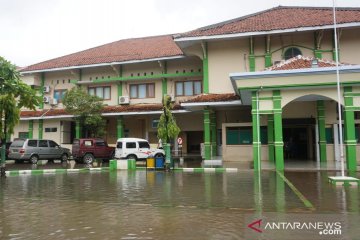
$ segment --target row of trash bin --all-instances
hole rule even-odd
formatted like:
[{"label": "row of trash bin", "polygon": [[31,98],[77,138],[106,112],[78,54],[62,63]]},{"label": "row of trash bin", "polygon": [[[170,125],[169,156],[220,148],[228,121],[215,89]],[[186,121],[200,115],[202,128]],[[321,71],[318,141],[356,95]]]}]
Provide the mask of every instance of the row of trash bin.
[{"label": "row of trash bin", "polygon": [[151,169],[165,169],[165,161],[164,157],[148,157],[146,160],[146,168]]}]

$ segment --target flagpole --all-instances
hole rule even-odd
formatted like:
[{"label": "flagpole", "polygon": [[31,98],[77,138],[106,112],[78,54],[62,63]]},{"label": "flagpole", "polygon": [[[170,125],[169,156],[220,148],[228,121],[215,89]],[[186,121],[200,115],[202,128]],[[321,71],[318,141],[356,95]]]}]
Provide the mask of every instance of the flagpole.
[{"label": "flagpole", "polygon": [[333,13],[334,29],[334,33],[335,53],[336,71],[337,87],[338,107],[339,128],[339,133],[340,153],[341,171],[341,175],[343,178],[345,174],[344,171],[344,160],[343,139],[343,135],[342,120],[341,95],[340,82],[339,67],[338,46],[337,30],[336,17],[336,0],[333,0]]}]

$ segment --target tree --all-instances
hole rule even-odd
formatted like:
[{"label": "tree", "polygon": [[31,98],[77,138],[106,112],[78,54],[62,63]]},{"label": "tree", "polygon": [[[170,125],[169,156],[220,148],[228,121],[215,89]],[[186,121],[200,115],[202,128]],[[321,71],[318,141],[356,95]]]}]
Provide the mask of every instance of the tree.
[{"label": "tree", "polygon": [[101,113],[104,106],[101,98],[94,96],[90,95],[80,87],[76,87],[68,91],[65,96],[63,102],[66,111],[76,116],[75,118],[80,122],[80,124],[88,134],[89,137],[101,137],[105,135],[105,131],[106,121],[102,118]]},{"label": "tree", "polygon": [[158,138],[161,139],[164,144],[165,148],[166,158],[166,162],[168,165],[171,161],[171,155],[170,146],[169,142],[173,139],[177,137],[181,129],[177,126],[176,121],[171,111],[173,109],[173,105],[171,101],[171,97],[167,95],[163,97],[163,113],[161,114],[158,126]]},{"label": "tree", "polygon": [[2,145],[1,152],[1,160],[0,162],[1,176],[5,176],[5,163],[6,139],[13,133],[15,125],[19,122],[20,116],[20,108],[27,108],[33,110],[39,105],[42,100],[40,96],[37,96],[36,91],[28,85],[21,81],[20,77],[20,73],[17,71],[16,66],[2,57],[0,57],[0,137]]}]

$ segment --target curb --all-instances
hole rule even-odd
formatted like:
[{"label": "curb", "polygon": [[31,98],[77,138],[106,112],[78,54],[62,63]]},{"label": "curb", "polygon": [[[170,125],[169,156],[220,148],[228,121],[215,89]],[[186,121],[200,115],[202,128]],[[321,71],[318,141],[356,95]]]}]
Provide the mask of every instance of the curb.
[{"label": "curb", "polygon": [[[94,168],[72,169],[46,169],[24,170],[14,170],[6,171],[6,175],[8,176],[31,175],[36,175],[59,174],[79,173],[94,172],[100,172],[109,171],[109,167],[103,167],[101,168]],[[238,168],[175,168],[171,171],[177,172],[208,173],[213,173],[234,172],[238,172]],[[136,167],[135,171],[136,170],[154,171],[160,171],[158,170],[158,169],[142,167]],[[165,171],[163,170],[159,170],[161,171]]]},{"label": "curb", "polygon": [[9,176],[28,175],[38,175],[55,174],[74,173],[93,172],[108,171],[109,169],[109,167],[104,167],[102,168],[94,168],[74,169],[46,169],[26,170],[14,170],[6,171],[6,175]]}]

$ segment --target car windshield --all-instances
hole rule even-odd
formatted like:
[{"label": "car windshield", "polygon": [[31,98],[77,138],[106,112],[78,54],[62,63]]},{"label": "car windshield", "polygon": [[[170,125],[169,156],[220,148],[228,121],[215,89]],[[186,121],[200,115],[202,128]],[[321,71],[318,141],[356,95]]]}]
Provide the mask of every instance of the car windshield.
[{"label": "car windshield", "polygon": [[14,140],[12,144],[11,143],[11,147],[22,147],[24,144],[25,140],[23,139],[17,139],[19,140]]}]

